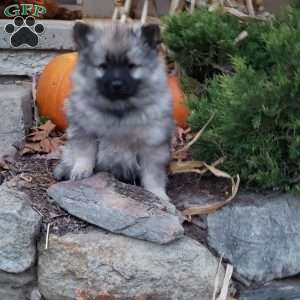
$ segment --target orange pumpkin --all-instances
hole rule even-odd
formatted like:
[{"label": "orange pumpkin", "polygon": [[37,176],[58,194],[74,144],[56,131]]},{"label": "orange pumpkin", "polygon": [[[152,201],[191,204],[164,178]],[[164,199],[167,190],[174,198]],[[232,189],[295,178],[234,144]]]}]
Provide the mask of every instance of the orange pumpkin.
[{"label": "orange pumpkin", "polygon": [[78,55],[76,52],[56,56],[55,58],[51,60],[42,73],[38,81],[37,88],[37,105],[39,112],[39,114],[46,117],[56,124],[58,129],[63,130],[67,128],[67,119],[64,110],[64,103],[66,98],[70,95],[72,88],[71,74],[72,74]]},{"label": "orange pumpkin", "polygon": [[[56,124],[58,129],[63,130],[67,128],[67,119],[64,110],[64,105],[65,99],[71,94],[72,86],[71,75],[74,69],[78,56],[79,55],[75,52],[59,55],[49,62],[42,73],[38,81],[37,90],[37,105],[39,112],[39,114],[46,117]],[[168,84],[171,90],[173,101],[173,114],[177,125],[184,128],[187,126],[187,118],[189,114],[189,111],[185,103],[184,96],[177,79],[175,75],[169,75],[168,80]]]},{"label": "orange pumpkin", "polygon": [[189,110],[187,106],[185,101],[185,97],[177,79],[176,75],[169,75],[168,78],[168,84],[171,91],[173,103],[173,116],[177,126],[184,128],[188,127],[187,126],[187,119],[189,115]]}]

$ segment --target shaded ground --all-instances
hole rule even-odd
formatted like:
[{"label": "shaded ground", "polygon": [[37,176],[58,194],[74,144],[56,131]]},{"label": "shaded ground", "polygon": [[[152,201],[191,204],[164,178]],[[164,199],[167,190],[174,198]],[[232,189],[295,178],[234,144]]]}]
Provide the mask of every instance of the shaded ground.
[{"label": "shaded ground", "polygon": [[[57,161],[53,159],[39,159],[31,157],[22,157],[14,161],[7,162],[7,168],[0,170],[2,181],[9,181],[9,185],[16,187],[29,195],[32,202],[32,206],[43,218],[43,231],[46,231],[47,224],[51,223],[51,232],[62,234],[66,232],[74,232],[87,230],[93,226],[75,217],[70,215],[55,204],[48,201],[47,190],[51,185],[55,183],[52,173]],[[214,178],[216,177],[202,178],[197,174],[184,174],[170,177],[168,188],[168,192],[173,202],[180,211],[193,205],[199,205],[218,200],[224,199],[228,186],[228,182]],[[201,242],[206,243],[206,226],[205,219],[198,217],[194,217],[192,223],[185,223],[186,234]]]},{"label": "shaded ground", "polygon": [[62,234],[66,232],[73,232],[86,230],[90,225],[83,221],[75,217],[70,215],[55,204],[48,202],[47,189],[56,182],[52,175],[53,170],[57,162],[56,160],[36,159],[28,157],[29,158],[20,158],[15,161],[8,162],[7,165],[9,169],[2,172],[2,174],[5,178],[5,180],[10,180],[8,184],[21,190],[28,194],[32,202],[32,206],[42,217],[43,223],[42,230],[45,232],[49,223],[51,223],[51,232]]}]

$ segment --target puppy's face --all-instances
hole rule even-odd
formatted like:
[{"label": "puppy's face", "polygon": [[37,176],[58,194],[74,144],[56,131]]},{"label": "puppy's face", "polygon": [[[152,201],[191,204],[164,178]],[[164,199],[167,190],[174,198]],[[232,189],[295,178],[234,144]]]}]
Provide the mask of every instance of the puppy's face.
[{"label": "puppy's face", "polygon": [[107,98],[111,100],[126,100],[131,97],[136,95],[141,78],[135,77],[135,69],[140,68],[134,62],[130,61],[126,54],[115,55],[112,53],[108,53],[102,63],[98,66],[97,75],[97,86],[101,94]]},{"label": "puppy's face", "polygon": [[92,27],[84,23],[76,23],[74,30],[74,35],[80,54],[80,58],[81,70],[90,81],[93,81],[93,85],[96,89],[98,93],[110,102],[125,102],[138,95],[140,90],[147,81],[154,70],[158,61],[158,46],[160,38],[158,25],[137,26],[135,27],[123,24],[117,24],[103,25],[100,27]]}]

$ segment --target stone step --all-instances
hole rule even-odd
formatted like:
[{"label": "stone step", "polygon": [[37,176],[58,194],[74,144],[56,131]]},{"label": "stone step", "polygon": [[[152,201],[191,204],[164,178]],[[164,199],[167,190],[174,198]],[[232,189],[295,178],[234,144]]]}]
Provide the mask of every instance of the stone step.
[{"label": "stone step", "polygon": [[[23,27],[27,29],[30,37],[30,33],[38,37],[38,45],[31,47],[25,44],[23,44],[15,48],[11,44],[11,37],[15,34],[17,34],[17,29],[12,33],[7,33],[5,29],[8,24],[14,24],[12,19],[0,19],[0,32],[2,33],[0,41],[0,49],[22,49],[33,50],[31,49],[54,50],[58,51],[65,50],[74,50],[74,44],[72,36],[73,28],[75,21],[44,20],[36,20],[35,26],[39,24],[43,25],[44,29],[42,33],[38,34],[34,32],[34,27]],[[19,36],[23,38],[24,34]]]},{"label": "stone step", "polygon": [[54,57],[59,53],[57,51],[25,50],[19,51],[21,50],[0,50],[0,62],[1,60],[0,69],[0,76],[27,76],[31,77],[36,74],[40,74],[44,68],[47,63]]},{"label": "stone step", "polygon": [[12,154],[14,147],[12,147],[13,144],[20,141],[24,138],[25,134],[32,124],[32,91],[30,82],[23,82],[20,84],[0,84],[0,118],[1,122],[0,131],[0,157],[7,154]]},{"label": "stone step", "polygon": [[[38,44],[34,46],[29,46],[24,40],[24,31],[18,34],[18,30],[23,27],[18,28],[12,33],[6,32],[6,26],[9,24],[15,25],[14,24],[12,19],[0,19],[0,30],[1,34],[0,45],[0,49],[5,50],[12,50],[16,51],[29,50],[51,51],[55,52],[68,51],[74,51],[76,47],[73,38],[73,28],[76,21],[50,20],[46,20],[36,19],[36,24],[32,27],[25,27],[30,40],[31,33],[38,37]],[[108,19],[85,19],[84,21],[97,26],[102,23],[110,20]],[[15,34],[19,35],[23,43],[16,47],[12,46],[11,39]],[[44,31],[39,34],[34,32],[34,27],[38,24],[43,26]]]}]

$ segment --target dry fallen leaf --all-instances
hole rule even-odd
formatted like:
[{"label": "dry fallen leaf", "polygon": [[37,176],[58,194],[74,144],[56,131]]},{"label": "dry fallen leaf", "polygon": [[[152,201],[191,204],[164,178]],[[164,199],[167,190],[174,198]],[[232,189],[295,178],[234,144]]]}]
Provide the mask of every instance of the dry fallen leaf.
[{"label": "dry fallen leaf", "polygon": [[187,138],[187,134],[189,133],[190,129],[191,128],[185,129],[184,129],[180,127],[178,125],[174,131],[172,139],[172,152],[174,152],[181,147],[182,147],[186,144]]},{"label": "dry fallen leaf", "polygon": [[99,294],[93,299],[96,300],[113,300],[113,298],[109,293],[105,292]]},{"label": "dry fallen leaf", "polygon": [[20,154],[22,155],[34,153],[40,153],[42,149],[40,145],[40,143],[26,143],[23,148],[22,150],[21,148]]},{"label": "dry fallen leaf", "polygon": [[56,151],[60,146],[64,144],[64,136],[61,134],[55,131],[56,125],[51,122],[52,121],[47,121],[46,123],[38,127],[33,128],[31,133],[26,137],[26,141],[21,148],[20,155],[31,154],[47,154]]},{"label": "dry fallen leaf", "polygon": [[92,297],[86,290],[77,290],[76,293],[75,300],[113,300],[113,297],[107,292],[103,292],[99,293],[96,297]]},{"label": "dry fallen leaf", "polygon": [[202,174],[205,169],[202,168],[205,167],[204,162],[200,161],[194,161],[190,160],[192,161],[174,161],[170,163],[169,168],[169,173],[172,175],[180,173],[188,173],[192,172]]},{"label": "dry fallen leaf", "polygon": [[[178,160],[180,161],[172,161],[169,166],[169,171],[170,175],[178,174],[183,173],[197,173],[202,175],[209,171],[209,170],[206,163],[202,161],[196,161],[192,160],[188,161],[184,161]],[[226,158],[221,158],[209,165],[209,167],[213,168],[223,163],[225,159]]]},{"label": "dry fallen leaf", "polygon": [[90,295],[86,290],[78,290],[76,291],[75,300],[93,300],[93,299]]},{"label": "dry fallen leaf", "polygon": [[227,179],[231,179],[232,177],[227,173],[218,169],[213,166],[209,165],[204,162],[204,166],[214,175],[217,177],[225,178]]},{"label": "dry fallen leaf", "polygon": [[206,123],[196,134],[191,141],[188,142],[185,146],[178,150],[173,153],[173,157],[175,157],[179,154],[183,152],[187,152],[191,147],[193,145],[197,142],[202,135],[205,130],[214,118],[215,114],[212,114],[208,121]]},{"label": "dry fallen leaf", "polygon": [[206,123],[195,135],[191,136],[189,131],[184,132],[177,129],[172,145],[172,160],[169,165],[169,174],[172,175],[186,173],[196,173],[202,175],[208,172],[212,173],[213,175],[217,177],[231,180],[232,185],[231,194],[226,200],[207,204],[200,206],[190,207],[181,212],[186,218],[186,219],[191,221],[191,216],[196,215],[200,215],[209,214],[214,212],[220,208],[227,204],[234,199],[237,194],[240,182],[239,174],[236,177],[236,182],[234,178],[227,173],[221,170],[216,168],[216,167],[224,162],[225,158],[226,157],[222,157],[210,165],[203,161],[187,160],[188,156],[188,152],[191,147],[200,139],[206,128],[207,128],[214,118],[215,114],[212,114]]},{"label": "dry fallen leaf", "polygon": [[43,130],[49,133],[50,133],[55,129],[56,125],[54,124],[49,120],[44,124],[40,125],[38,128],[41,130]]},{"label": "dry fallen leaf", "polygon": [[232,182],[232,193],[229,198],[223,201],[219,201],[212,203],[200,206],[192,207],[186,209],[181,213],[185,216],[201,215],[214,213],[217,210],[221,208],[233,200],[237,194],[239,188],[240,180],[239,175],[237,175],[236,180],[235,182],[233,178],[231,178]]},{"label": "dry fallen leaf", "polygon": [[41,152],[47,153],[51,152],[51,143],[49,139],[50,138],[47,138],[40,141]]},{"label": "dry fallen leaf", "polygon": [[41,141],[46,138],[50,136],[50,135],[55,129],[56,127],[57,126],[50,121],[47,121],[46,123],[38,127],[32,129],[33,132],[27,136],[27,140],[32,142]]}]

